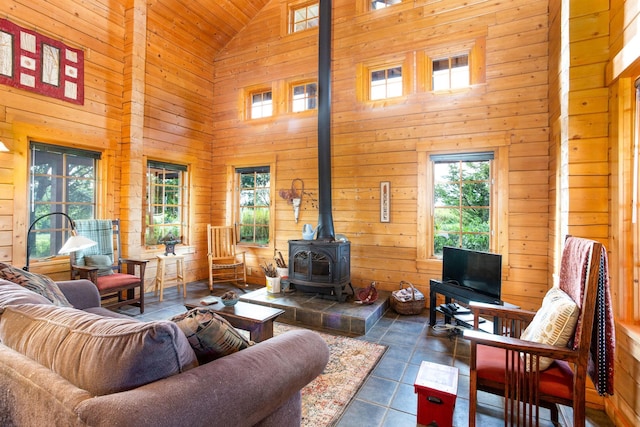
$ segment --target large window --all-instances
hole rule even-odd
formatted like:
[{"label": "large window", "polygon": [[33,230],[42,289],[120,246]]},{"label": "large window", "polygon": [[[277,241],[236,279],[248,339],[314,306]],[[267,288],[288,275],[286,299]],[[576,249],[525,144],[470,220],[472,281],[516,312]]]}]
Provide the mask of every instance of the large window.
[{"label": "large window", "polygon": [[271,201],[271,175],[269,166],[258,167],[236,168],[236,187],[240,193],[238,198],[239,204],[238,211],[239,235],[240,243],[251,244],[263,246],[269,244],[269,240]]},{"label": "large window", "polygon": [[491,169],[493,157],[493,152],[483,153],[444,155],[431,155],[433,166],[433,221],[432,225],[433,247],[433,254],[441,257],[443,246],[451,246],[483,251],[489,251],[491,247],[491,237],[492,233],[491,224]]},{"label": "large window", "polygon": [[[101,153],[33,142],[30,147],[31,151],[30,186],[30,223],[41,216],[53,212],[63,212],[74,220],[95,218],[96,209],[97,165]],[[39,220],[29,237],[30,259],[44,258],[56,255],[68,237],[69,222],[63,215],[53,215]]]},{"label": "large window", "polygon": [[290,32],[292,33],[306,30],[307,29],[317,27],[319,24],[319,2],[314,2],[312,3],[308,3],[298,7],[294,7],[291,11],[291,21]]},{"label": "large window", "polygon": [[162,244],[165,238],[170,235],[176,240],[186,243],[187,209],[187,166],[173,164],[150,160],[147,163],[147,188],[146,201],[145,244],[150,246]]}]

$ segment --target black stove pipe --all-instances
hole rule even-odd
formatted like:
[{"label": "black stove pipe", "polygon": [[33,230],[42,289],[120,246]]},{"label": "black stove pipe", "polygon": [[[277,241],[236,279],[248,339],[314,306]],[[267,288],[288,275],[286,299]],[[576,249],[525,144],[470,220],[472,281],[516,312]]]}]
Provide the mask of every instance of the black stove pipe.
[{"label": "black stove pipe", "polygon": [[316,239],[334,241],[335,235],[332,213],[331,174],[331,135],[330,131],[331,121],[331,37],[332,15],[332,0],[319,0],[319,32],[318,83],[318,181],[319,188],[318,192],[319,214]]}]

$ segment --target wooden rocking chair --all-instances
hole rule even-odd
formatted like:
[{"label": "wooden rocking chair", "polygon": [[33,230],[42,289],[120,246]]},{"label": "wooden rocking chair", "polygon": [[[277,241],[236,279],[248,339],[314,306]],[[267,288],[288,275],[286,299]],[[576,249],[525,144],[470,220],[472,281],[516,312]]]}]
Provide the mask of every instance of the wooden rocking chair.
[{"label": "wooden rocking chair", "polygon": [[236,252],[236,236],[235,227],[231,226],[213,226],[208,224],[207,228],[208,248],[209,280],[209,288],[212,292],[215,281],[222,282],[227,282],[244,291],[242,288],[246,287],[246,269],[245,252]]}]

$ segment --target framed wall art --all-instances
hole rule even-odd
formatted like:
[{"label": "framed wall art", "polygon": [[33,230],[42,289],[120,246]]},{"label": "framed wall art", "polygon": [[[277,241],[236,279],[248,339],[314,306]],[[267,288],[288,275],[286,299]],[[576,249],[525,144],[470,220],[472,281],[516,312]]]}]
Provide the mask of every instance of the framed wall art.
[{"label": "framed wall art", "polygon": [[61,42],[19,26],[5,19],[0,19],[0,83],[80,105],[84,105],[84,51],[70,47]]},{"label": "framed wall art", "polygon": [[390,222],[390,182],[386,181],[380,182],[380,222]]}]

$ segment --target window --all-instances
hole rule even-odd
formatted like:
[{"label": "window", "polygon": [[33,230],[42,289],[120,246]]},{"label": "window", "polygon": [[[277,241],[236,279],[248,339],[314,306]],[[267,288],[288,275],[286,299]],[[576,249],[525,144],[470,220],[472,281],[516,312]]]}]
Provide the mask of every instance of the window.
[{"label": "window", "polygon": [[163,244],[163,239],[170,234],[176,239],[185,243],[186,234],[187,210],[187,167],[185,166],[150,160],[147,163],[146,219],[145,224],[145,245],[151,246]]},{"label": "window", "polygon": [[250,115],[251,119],[255,119],[269,117],[273,115],[273,110],[272,91],[263,91],[261,92],[255,92],[250,95],[250,109],[251,113]]},{"label": "window", "polygon": [[291,23],[290,32],[293,33],[319,26],[319,2],[309,3],[302,6],[293,8],[291,12]]},{"label": "window", "polygon": [[238,199],[239,205],[238,209],[239,239],[241,243],[265,246],[269,244],[270,236],[271,186],[270,166],[265,166],[261,167],[235,168],[236,179],[236,183],[235,187],[238,188],[239,195]]},{"label": "window", "polygon": [[433,221],[432,225],[433,247],[433,254],[441,257],[443,246],[452,246],[488,252],[491,248],[491,193],[491,165],[493,158],[493,152],[483,153],[444,155],[435,155],[431,156],[433,171]]},{"label": "window", "polygon": [[403,1],[401,0],[372,0],[371,3],[371,9],[374,10],[386,8],[392,5],[401,3]]},{"label": "window", "polygon": [[376,100],[402,96],[403,92],[402,71],[401,65],[396,67],[374,70],[371,71],[370,76],[370,100]]},{"label": "window", "polygon": [[[30,224],[42,215],[54,212],[63,212],[73,219],[91,219],[95,217],[97,192],[97,164],[102,154],[97,152],[32,142],[30,146],[31,151],[30,186]],[[56,255],[68,237],[69,222],[61,215],[52,215],[39,221],[30,235],[30,259],[42,258]]]},{"label": "window", "polygon": [[465,53],[453,56],[435,59],[432,62],[432,87],[434,91],[454,89],[466,87],[470,85],[469,55]]},{"label": "window", "polygon": [[317,108],[317,83],[307,83],[305,84],[297,84],[292,87],[292,112],[300,112],[308,110],[312,110]]}]

